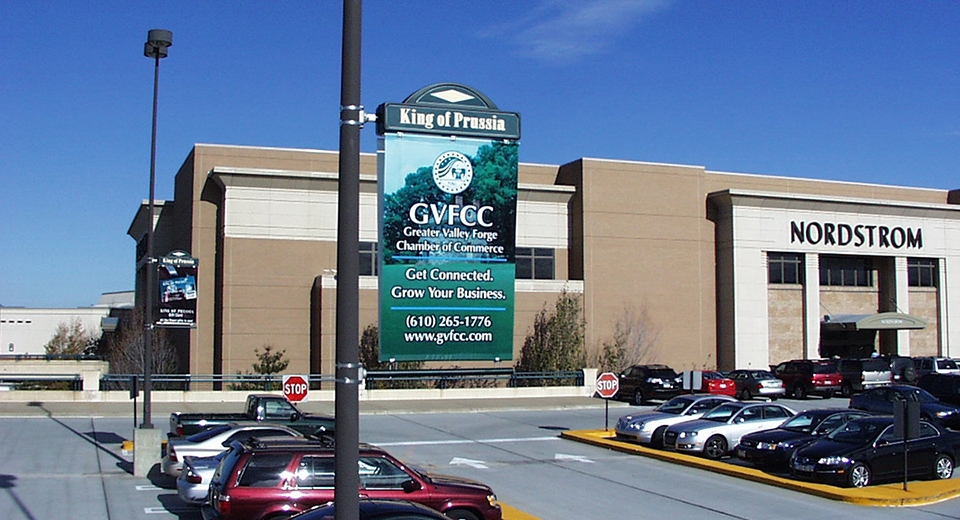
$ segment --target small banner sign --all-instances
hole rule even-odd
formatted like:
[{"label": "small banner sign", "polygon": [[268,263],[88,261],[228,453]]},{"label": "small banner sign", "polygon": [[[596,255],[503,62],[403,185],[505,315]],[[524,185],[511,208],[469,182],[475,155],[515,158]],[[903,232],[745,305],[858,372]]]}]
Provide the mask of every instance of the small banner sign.
[{"label": "small banner sign", "polygon": [[189,328],[196,327],[198,259],[192,257],[185,251],[175,250],[160,258],[158,264],[159,301],[156,325],[160,327],[177,328],[184,327]]}]

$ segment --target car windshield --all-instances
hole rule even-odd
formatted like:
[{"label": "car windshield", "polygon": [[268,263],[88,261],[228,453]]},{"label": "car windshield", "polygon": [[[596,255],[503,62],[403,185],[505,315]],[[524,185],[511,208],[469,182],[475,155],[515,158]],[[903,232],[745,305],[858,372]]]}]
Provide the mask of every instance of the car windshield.
[{"label": "car windshield", "polygon": [[703,419],[719,422],[726,422],[734,415],[744,407],[738,403],[730,403],[721,405],[711,410],[702,416]]},{"label": "car windshield", "polygon": [[862,370],[869,372],[881,372],[890,370],[889,364],[885,361],[881,359],[867,359],[862,361]]},{"label": "car windshield", "polygon": [[821,421],[816,415],[808,412],[803,412],[789,419],[780,426],[781,429],[804,433],[810,433]]},{"label": "car windshield", "polygon": [[923,389],[906,387],[900,390],[898,395],[894,397],[898,399],[902,398],[908,401],[917,401],[921,403],[935,403],[939,402],[937,398]]},{"label": "car windshield", "polygon": [[777,379],[771,372],[767,371],[754,371],[750,373],[750,374],[753,379],[758,380],[764,380]]},{"label": "car windshield", "polygon": [[209,439],[224,432],[229,431],[232,427],[229,425],[222,425],[220,426],[212,427],[187,437],[186,440],[192,443],[198,443]]},{"label": "car windshield", "polygon": [[716,380],[725,379],[725,376],[717,372],[708,372],[704,371],[706,372],[702,372],[702,379],[707,380]]},{"label": "car windshield", "polygon": [[940,369],[951,370],[958,369],[958,365],[954,360],[950,359],[942,359],[937,362]]},{"label": "car windshield", "polygon": [[685,396],[676,397],[662,404],[654,409],[654,411],[671,414],[679,415],[691,405],[695,401],[692,397]]},{"label": "car windshield", "polygon": [[656,369],[648,371],[648,378],[673,379],[678,376],[673,370],[667,369]]},{"label": "car windshield", "polygon": [[827,435],[828,439],[838,442],[858,444],[870,444],[887,425],[864,421],[851,421]]},{"label": "car windshield", "polygon": [[837,372],[835,365],[828,363],[814,363],[813,366],[813,373],[818,374],[828,374]]}]

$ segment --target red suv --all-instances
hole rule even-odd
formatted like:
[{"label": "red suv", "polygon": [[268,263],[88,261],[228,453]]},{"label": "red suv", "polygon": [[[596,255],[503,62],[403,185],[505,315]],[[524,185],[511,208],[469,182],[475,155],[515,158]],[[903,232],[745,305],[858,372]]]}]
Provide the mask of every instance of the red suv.
[{"label": "red suv", "polygon": [[[254,520],[286,518],[315,506],[328,503],[334,500],[335,449],[330,443],[310,439],[272,440],[249,439],[245,442],[234,442],[220,463],[211,481],[207,504],[202,507],[204,520]],[[420,503],[443,513],[454,520],[501,520],[501,509],[491,488],[481,483],[461,478],[431,475],[406,465],[378,447],[361,443],[359,457],[360,496],[373,499],[399,499]]]},{"label": "red suv", "polygon": [[818,395],[828,399],[841,390],[842,377],[835,363],[827,360],[794,360],[781,363],[773,369],[773,375],[782,380],[787,394],[799,399],[805,398],[809,395]]}]

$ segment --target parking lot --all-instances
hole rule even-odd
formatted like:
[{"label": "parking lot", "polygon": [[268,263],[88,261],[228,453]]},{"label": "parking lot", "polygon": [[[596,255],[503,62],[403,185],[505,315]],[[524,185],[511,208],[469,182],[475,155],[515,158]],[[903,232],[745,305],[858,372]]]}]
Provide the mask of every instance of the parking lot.
[{"label": "parking lot", "polygon": [[[381,445],[400,458],[431,471],[468,477],[490,484],[513,513],[545,519],[575,518],[729,518],[765,520],[788,510],[790,518],[843,520],[848,519],[927,519],[960,518],[960,505],[954,500],[911,508],[867,508],[744,479],[559,438],[560,432],[603,429],[606,419],[602,400],[494,406],[489,403],[471,403],[426,411],[398,405],[361,414],[361,440]],[[25,416],[0,409],[0,484],[0,519],[95,518],[174,518],[194,520],[201,518],[199,510],[181,504],[169,479],[152,474],[150,478],[132,477],[132,454],[122,452],[122,441],[131,437],[133,422],[130,414],[89,412],[77,407],[37,404]],[[846,406],[846,399],[783,401],[791,407]],[[642,409],[621,403],[610,403],[609,420],[613,423],[618,416]],[[166,414],[156,410],[153,424],[166,426]],[[638,503],[646,512],[638,517]]]}]

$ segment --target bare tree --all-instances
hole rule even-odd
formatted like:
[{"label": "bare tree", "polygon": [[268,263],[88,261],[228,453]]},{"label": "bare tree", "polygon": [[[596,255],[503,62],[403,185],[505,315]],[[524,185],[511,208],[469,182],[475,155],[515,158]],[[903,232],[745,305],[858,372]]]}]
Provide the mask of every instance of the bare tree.
[{"label": "bare tree", "polygon": [[633,308],[625,308],[615,324],[612,342],[605,342],[600,350],[593,355],[593,364],[599,368],[601,372],[608,371],[619,373],[632,365],[653,361],[651,354],[660,334],[660,328],[653,321],[648,312],[647,308],[644,306],[639,309]]},{"label": "bare tree", "polygon": [[[102,344],[105,356],[109,362],[112,373],[129,374],[139,374],[144,372],[144,348],[143,315],[138,308],[131,313],[121,317],[118,328],[113,334],[105,335]],[[152,333],[152,373],[176,373],[178,366],[176,353],[174,347],[168,338],[166,329],[160,328],[153,328]]]}]

